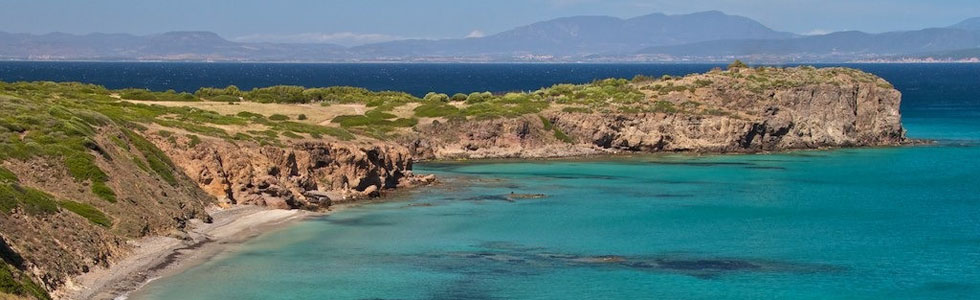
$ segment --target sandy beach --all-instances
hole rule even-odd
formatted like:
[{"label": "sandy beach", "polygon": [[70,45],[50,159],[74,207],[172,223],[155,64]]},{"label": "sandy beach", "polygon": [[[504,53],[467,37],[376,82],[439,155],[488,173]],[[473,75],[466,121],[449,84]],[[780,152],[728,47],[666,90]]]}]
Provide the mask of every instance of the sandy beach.
[{"label": "sandy beach", "polygon": [[124,299],[131,293],[154,279],[175,274],[215,256],[233,246],[279,227],[307,218],[325,214],[301,210],[283,210],[252,206],[241,206],[227,209],[216,209],[209,210],[214,222],[208,224],[196,219],[192,223],[192,229],[188,231],[188,239],[158,236],[144,238],[128,242],[133,246],[133,252],[121,260],[114,263],[108,268],[98,268],[74,278],[59,290],[51,295],[57,299]]}]

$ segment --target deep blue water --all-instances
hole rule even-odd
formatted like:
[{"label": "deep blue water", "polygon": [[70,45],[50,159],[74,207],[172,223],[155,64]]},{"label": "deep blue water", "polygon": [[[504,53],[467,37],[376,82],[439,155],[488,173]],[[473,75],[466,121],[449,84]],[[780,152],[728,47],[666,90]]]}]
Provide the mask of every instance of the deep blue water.
[{"label": "deep blue water", "polygon": [[[201,87],[222,87],[233,84],[243,89],[283,84],[316,87],[343,85],[363,87],[374,90],[392,90],[408,92],[420,96],[432,91],[447,93],[486,91],[498,92],[536,89],[559,83],[582,83],[605,78],[630,78],[639,74],[651,76],[671,75],[676,76],[707,71],[720,65],[704,64],[309,64],[231,63],[138,63],[116,62],[0,62],[0,81],[76,81],[103,85],[109,88],[146,88],[160,91],[170,89],[193,92]],[[906,96],[903,109],[916,109],[920,107],[960,109],[964,104],[975,111],[980,104],[972,97],[976,83],[980,81],[980,67],[974,64],[843,64],[877,74],[894,83]]]},{"label": "deep blue water", "polygon": [[[911,137],[937,139],[937,145],[912,147],[715,156],[655,155],[592,161],[433,163],[418,165],[418,172],[438,174],[445,184],[408,193],[396,202],[367,205],[298,224],[259,237],[181,274],[155,281],[130,297],[134,299],[745,299],[774,298],[803,299],[976,299],[980,288],[980,65],[852,65],[886,78],[904,93],[903,115]],[[74,70],[49,79],[78,79],[78,73],[88,73],[88,81],[158,89],[233,83],[243,86],[289,83],[309,86],[343,84],[414,92],[530,89],[558,82],[582,82],[601,77],[630,77],[635,73],[680,75],[711,69],[710,65],[240,65],[200,64],[96,65],[100,71],[85,71],[82,65],[41,64],[44,70]],[[0,63],[0,80],[36,75],[21,63],[13,73],[9,63]],[[546,198],[507,200],[511,193],[546,193]],[[143,75],[124,78],[139,68]]]},{"label": "deep blue water", "polygon": [[283,84],[316,87],[345,85],[362,87],[374,90],[392,90],[408,92],[420,96],[433,91],[448,93],[483,91],[501,92],[505,91],[532,90],[558,83],[582,83],[610,77],[632,78],[636,74],[658,75],[681,75],[709,70],[715,65],[699,64],[674,65],[632,64],[402,64],[398,63],[380,64],[292,64],[258,63],[149,63],[82,62],[0,62],[0,81],[76,81],[99,84],[111,88],[145,88],[156,90],[194,91],[201,87],[220,87],[235,85],[243,89]]}]

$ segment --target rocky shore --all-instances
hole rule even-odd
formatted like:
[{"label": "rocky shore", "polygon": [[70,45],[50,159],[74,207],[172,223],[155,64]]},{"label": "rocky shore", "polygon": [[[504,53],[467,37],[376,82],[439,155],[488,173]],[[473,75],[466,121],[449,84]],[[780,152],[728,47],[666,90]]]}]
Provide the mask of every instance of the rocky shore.
[{"label": "rocky shore", "polygon": [[[404,140],[415,156],[431,159],[565,157],[605,153],[644,152],[749,153],[810,149],[901,145],[911,143],[902,125],[900,112],[901,93],[879,78],[862,78],[843,71],[834,75],[832,83],[806,83],[759,91],[744,87],[744,80],[716,74],[700,74],[674,80],[671,84],[681,85],[685,82],[712,82],[691,92],[660,95],[659,100],[674,107],[712,107],[708,110],[623,113],[550,111],[508,119],[477,120],[438,122],[418,126],[418,133]],[[738,74],[743,78],[770,76],[752,69],[744,69]]]},{"label": "rocky shore", "polygon": [[[378,134],[362,127],[350,127],[358,136],[320,136],[334,131],[297,123],[274,123],[249,112],[238,112],[239,119],[194,109],[165,110],[157,106],[98,99],[108,104],[96,113],[66,114],[47,108],[65,105],[64,95],[47,96],[32,110],[59,118],[85,134],[80,147],[84,152],[61,160],[40,156],[0,156],[3,169],[13,177],[0,182],[13,192],[14,209],[0,211],[0,251],[15,283],[30,287],[31,281],[58,298],[113,298],[170,269],[177,257],[194,257],[204,245],[247,238],[283,222],[311,215],[300,211],[323,212],[367,198],[377,198],[391,190],[430,184],[437,178],[412,172],[414,163],[424,160],[569,157],[622,153],[688,152],[701,153],[751,153],[806,149],[903,145],[910,143],[901,124],[901,94],[881,78],[855,70],[802,68],[781,69],[745,67],[675,78],[645,79],[571,87],[572,92],[558,92],[559,86],[514,101],[502,96],[497,103],[437,103],[439,107],[459,111],[477,106],[509,112],[498,115],[416,117],[414,124]],[[79,155],[85,155],[103,175],[89,176],[71,165]],[[54,206],[39,214],[32,209],[33,189]],[[377,115],[392,114],[385,124],[418,106],[406,105],[404,110],[393,105]],[[39,129],[22,128],[9,126],[11,139],[23,139]],[[25,102],[12,96],[0,103],[22,110]],[[150,119],[135,119],[129,115],[152,115]],[[264,131],[287,126],[293,131]],[[258,138],[290,134],[294,138]],[[541,107],[532,96],[548,101]],[[25,92],[15,97],[37,97]],[[309,136],[294,134],[305,129]],[[20,149],[17,143],[4,149]]]}]

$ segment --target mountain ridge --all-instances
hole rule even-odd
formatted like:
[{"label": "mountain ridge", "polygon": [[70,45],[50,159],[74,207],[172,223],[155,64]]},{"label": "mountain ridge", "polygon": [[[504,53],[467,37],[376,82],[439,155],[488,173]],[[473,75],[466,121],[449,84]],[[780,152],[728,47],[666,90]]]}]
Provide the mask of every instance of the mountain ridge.
[{"label": "mountain ridge", "polygon": [[945,27],[878,33],[847,31],[807,36],[774,30],[750,18],[716,11],[705,11],[696,13],[672,15],[657,13],[628,18],[605,16],[571,16],[537,22],[487,36],[450,39],[408,39],[346,47],[334,44],[308,43],[235,42],[208,31],[176,31],[142,36],[122,33],[94,33],[79,35],[55,32],[42,35],[0,32],[0,60],[193,61],[268,62],[360,62],[383,61],[408,62],[574,62],[583,61],[606,62],[700,62],[729,61],[735,58],[756,62],[835,62],[883,59],[980,47],[980,18],[973,18]]}]

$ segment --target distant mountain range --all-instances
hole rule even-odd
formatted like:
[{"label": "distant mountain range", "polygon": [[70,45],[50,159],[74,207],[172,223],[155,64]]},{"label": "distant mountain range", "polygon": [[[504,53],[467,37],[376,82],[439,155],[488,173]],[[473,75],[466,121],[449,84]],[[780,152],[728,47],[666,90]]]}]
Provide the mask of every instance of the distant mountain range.
[{"label": "distant mountain range", "polygon": [[750,18],[710,11],[683,15],[652,14],[628,19],[603,16],[583,16],[562,18],[536,23],[480,38],[432,40],[403,40],[350,47],[328,44],[243,43],[229,41],[211,32],[173,32],[143,36],[124,34],[101,34],[75,35],[60,33],[37,35],[0,32],[0,60],[100,60],[123,61],[263,61],[276,62],[449,61],[545,61],[563,62],[586,61],[611,62],[713,62],[740,59],[758,62],[810,62],[944,60],[974,60],[980,52],[980,18],[972,18],[948,27],[874,34],[855,31],[806,36],[773,30]]}]

